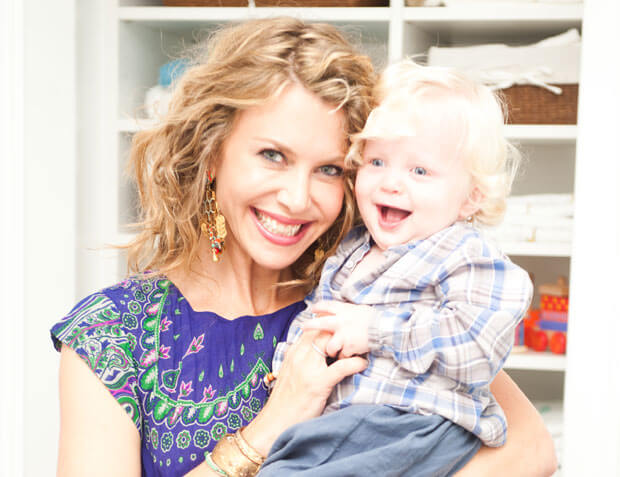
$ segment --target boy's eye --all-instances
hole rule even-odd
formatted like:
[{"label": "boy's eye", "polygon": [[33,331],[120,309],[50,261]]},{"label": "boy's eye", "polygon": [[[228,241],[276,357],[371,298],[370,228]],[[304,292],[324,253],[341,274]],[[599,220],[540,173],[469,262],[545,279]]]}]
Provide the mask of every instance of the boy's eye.
[{"label": "boy's eye", "polygon": [[427,172],[425,168],[421,167],[417,166],[419,167],[415,167],[413,170],[414,175],[419,175],[423,176],[427,174]]},{"label": "boy's eye", "polygon": [[275,150],[271,149],[265,149],[259,152],[266,159],[271,162],[278,163],[282,163],[284,160],[284,156],[279,152]]},{"label": "boy's eye", "polygon": [[371,165],[372,165],[376,167],[381,167],[384,165],[384,161],[381,159],[375,159],[377,158],[370,160]]},{"label": "boy's eye", "polygon": [[342,176],[343,172],[343,168],[338,166],[332,165],[323,165],[325,166],[320,166],[318,169],[320,173],[326,175],[330,177],[338,177]]}]

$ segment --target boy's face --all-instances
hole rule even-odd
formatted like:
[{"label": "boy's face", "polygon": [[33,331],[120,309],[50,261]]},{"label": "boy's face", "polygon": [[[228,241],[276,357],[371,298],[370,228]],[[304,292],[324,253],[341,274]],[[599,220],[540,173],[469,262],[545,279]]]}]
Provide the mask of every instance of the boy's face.
[{"label": "boy's face", "polygon": [[363,220],[377,245],[383,250],[395,245],[404,244],[414,240],[424,239],[459,220],[467,217],[477,210],[469,198],[472,188],[470,175],[462,158],[458,156],[458,144],[462,136],[461,129],[455,120],[417,122],[414,136],[409,136],[385,139],[367,139],[363,155],[363,164],[358,171],[355,189],[356,198]]}]

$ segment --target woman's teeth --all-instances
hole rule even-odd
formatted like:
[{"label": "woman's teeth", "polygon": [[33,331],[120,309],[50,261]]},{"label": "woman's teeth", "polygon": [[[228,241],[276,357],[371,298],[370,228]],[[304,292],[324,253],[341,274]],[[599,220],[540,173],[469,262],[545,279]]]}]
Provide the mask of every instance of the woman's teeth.
[{"label": "woman's teeth", "polygon": [[271,233],[277,235],[286,236],[290,237],[296,235],[300,230],[302,225],[300,224],[291,225],[283,224],[270,217],[263,214],[260,211],[256,210],[256,215],[263,227]]}]

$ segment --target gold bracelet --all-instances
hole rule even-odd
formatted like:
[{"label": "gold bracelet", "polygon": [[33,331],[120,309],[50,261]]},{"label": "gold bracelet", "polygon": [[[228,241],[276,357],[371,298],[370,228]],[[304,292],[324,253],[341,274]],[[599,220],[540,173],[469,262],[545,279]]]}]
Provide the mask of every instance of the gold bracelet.
[{"label": "gold bracelet", "polygon": [[265,458],[252,447],[248,443],[242,435],[241,433],[245,427],[245,425],[235,433],[234,436],[237,444],[240,450],[246,457],[259,466],[262,465],[265,460]]},{"label": "gold bracelet", "polygon": [[227,474],[232,477],[254,477],[258,472],[260,465],[253,461],[244,454],[238,444],[233,434],[226,434],[216,445],[211,453],[211,458],[215,464]]}]

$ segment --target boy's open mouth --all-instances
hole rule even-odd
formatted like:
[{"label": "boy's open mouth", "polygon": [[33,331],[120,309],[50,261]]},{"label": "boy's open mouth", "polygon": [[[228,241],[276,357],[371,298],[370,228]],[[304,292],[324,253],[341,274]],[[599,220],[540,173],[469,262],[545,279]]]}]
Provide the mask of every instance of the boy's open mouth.
[{"label": "boy's open mouth", "polygon": [[383,205],[377,206],[379,210],[380,216],[383,222],[389,224],[395,224],[407,218],[413,212]]}]

